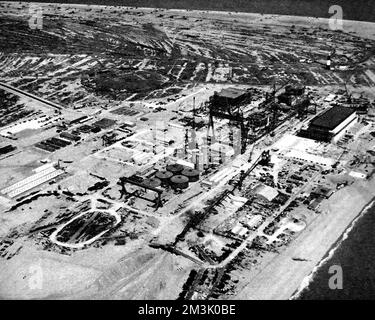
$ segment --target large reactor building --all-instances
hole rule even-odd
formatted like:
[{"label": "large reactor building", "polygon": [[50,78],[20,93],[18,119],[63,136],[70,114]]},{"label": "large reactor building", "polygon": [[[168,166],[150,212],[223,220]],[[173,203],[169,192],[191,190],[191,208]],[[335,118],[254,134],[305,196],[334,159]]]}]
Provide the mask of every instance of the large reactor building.
[{"label": "large reactor building", "polygon": [[246,90],[244,90],[236,88],[226,88],[224,89],[223,89],[219,92],[215,92],[214,94],[211,98],[214,105],[219,108],[225,108],[229,106],[236,106],[240,104],[245,101],[249,94]]},{"label": "large reactor building", "polygon": [[334,106],[323,113],[315,117],[310,123],[308,129],[304,130],[301,130],[300,135],[304,137],[320,141],[329,142],[332,140],[336,140],[341,134],[345,132],[351,124],[355,123],[357,117],[356,110],[348,107]]}]

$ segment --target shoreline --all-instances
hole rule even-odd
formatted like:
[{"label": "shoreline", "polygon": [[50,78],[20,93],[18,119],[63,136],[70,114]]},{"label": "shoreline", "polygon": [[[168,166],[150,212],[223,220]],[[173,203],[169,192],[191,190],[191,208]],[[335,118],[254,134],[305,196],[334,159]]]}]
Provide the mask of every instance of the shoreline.
[{"label": "shoreline", "polygon": [[[210,14],[222,14],[238,16],[253,16],[272,17],[276,16],[284,18],[297,18],[317,20],[327,21],[331,18],[325,17],[320,17],[314,16],[271,13],[252,12],[244,11],[215,10],[203,9],[195,9],[175,8],[153,7],[138,7],[134,6],[120,5],[125,10],[138,10],[149,11],[162,10],[174,12],[194,13],[203,14],[209,13]],[[103,8],[107,7],[111,7],[115,8],[119,6],[115,5],[97,4],[81,3],[52,2],[44,2],[34,1],[30,2],[20,1],[22,3],[26,3],[38,5],[52,5],[74,7],[88,7],[86,6]],[[371,24],[375,24],[375,21],[346,19],[344,17],[342,22]],[[5,3],[15,3],[12,1],[2,1]]]},{"label": "shoreline", "polygon": [[[196,17],[213,17],[217,16],[224,20],[228,19],[237,20],[236,23],[243,23],[248,24],[257,23],[271,26],[275,23],[286,26],[297,24],[308,28],[312,25],[322,27],[329,30],[329,17],[324,17],[284,14],[264,13],[257,12],[218,10],[189,9],[177,8],[147,7],[136,7],[121,5],[121,10],[139,10],[148,13],[154,12],[156,10],[162,10],[173,14],[173,13]],[[374,31],[375,21],[347,19],[343,18],[343,28],[342,32],[349,34],[353,34],[359,37],[375,40],[375,33]],[[57,6],[66,9],[71,8],[80,10],[88,7],[100,9],[113,9],[118,7],[114,5],[76,3],[46,2],[34,1],[36,2],[27,2],[21,1],[20,4],[30,4],[40,6]],[[3,3],[14,5],[18,5],[18,2],[4,1]]]},{"label": "shoreline", "polygon": [[[98,4],[97,1],[91,0],[73,0],[65,2],[51,2],[48,0],[44,1],[33,1],[30,3],[37,3],[67,5],[72,5],[109,6],[113,7],[136,8],[141,9],[145,8],[155,10],[155,9],[188,11],[217,12],[248,13],[252,13],[268,15],[288,15],[304,17],[330,18],[330,13],[329,11],[330,5],[328,4],[319,7],[319,4],[312,5],[313,7],[299,4],[299,8],[292,10],[290,8],[291,3],[287,0],[282,5],[277,1],[269,1],[269,3],[261,5],[258,3],[252,3],[251,6],[241,6],[241,0],[239,7],[230,2],[231,6],[227,6],[225,2],[219,6],[216,5],[204,4],[189,3],[189,1],[183,4],[174,4],[169,2],[168,4],[160,5],[160,2],[153,3],[153,1],[139,1],[128,1],[124,4],[120,3],[117,1],[111,1],[107,4]],[[349,16],[353,19],[347,19],[350,21],[354,21],[375,22],[372,16],[353,11],[356,7],[349,6],[341,1],[335,5],[340,5],[343,9],[344,12],[352,11]],[[284,10],[285,6],[289,6],[289,9]],[[290,11],[295,14],[289,14]],[[275,4],[277,4],[276,10],[275,8]],[[367,8],[362,8],[360,9],[364,10]],[[356,20],[352,18],[358,18]]]},{"label": "shoreline", "polygon": [[359,214],[355,217],[345,231],[335,243],[331,247],[321,261],[317,264],[309,275],[302,281],[301,285],[290,298],[292,300],[298,300],[303,292],[309,287],[314,280],[314,278],[322,267],[332,258],[336,251],[340,248],[343,243],[349,236],[353,229],[360,221],[369,211],[375,204],[375,195],[362,209]]},{"label": "shoreline", "polygon": [[[250,271],[247,283],[232,299],[247,300],[286,300],[293,299],[309,285],[312,277],[326,261],[329,261],[331,251],[339,247],[351,229],[366,213],[375,200],[374,192],[375,186],[375,178],[363,182],[359,181],[348,187],[340,190],[324,203],[324,207],[331,211],[327,213],[320,213],[292,243],[270,261],[263,261],[256,271]],[[293,261],[294,256],[303,257],[307,261]]]}]

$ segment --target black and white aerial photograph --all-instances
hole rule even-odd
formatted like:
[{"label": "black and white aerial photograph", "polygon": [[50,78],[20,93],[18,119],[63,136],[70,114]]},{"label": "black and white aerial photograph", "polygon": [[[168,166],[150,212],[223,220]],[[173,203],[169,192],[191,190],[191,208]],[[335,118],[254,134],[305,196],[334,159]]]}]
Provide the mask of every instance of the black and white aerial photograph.
[{"label": "black and white aerial photograph", "polygon": [[[239,304],[251,300],[374,300],[375,293],[375,1],[323,0],[47,0],[42,2],[24,1],[0,1],[0,300],[104,300],[139,301],[134,313],[148,319],[203,315],[238,315]],[[174,305],[157,302],[174,301]]]}]

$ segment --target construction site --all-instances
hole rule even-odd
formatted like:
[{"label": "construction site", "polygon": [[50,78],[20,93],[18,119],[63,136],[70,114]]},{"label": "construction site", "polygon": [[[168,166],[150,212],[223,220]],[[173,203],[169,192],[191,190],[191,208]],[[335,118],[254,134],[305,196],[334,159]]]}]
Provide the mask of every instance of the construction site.
[{"label": "construction site", "polygon": [[[288,252],[295,246],[304,249],[303,239],[312,234],[325,235],[321,225],[336,225],[335,231],[329,230],[333,243],[341,234],[346,220],[340,216],[339,201],[351,202],[350,195],[361,189],[361,201],[368,201],[374,186],[375,140],[375,40],[364,26],[353,25],[350,32],[332,31],[319,19],[238,13],[54,4],[43,4],[44,23],[42,29],[30,29],[23,15],[29,4],[1,2],[0,73],[0,216],[0,297],[7,298],[189,299],[259,298],[249,289],[274,258],[287,256],[290,270],[300,270],[301,263],[312,263],[300,271],[302,277],[318,263],[327,250],[316,237],[316,245],[311,241],[311,257]],[[35,265],[41,268],[46,279],[42,290],[27,289],[28,268]],[[269,292],[279,292],[276,283],[267,285]],[[289,299],[284,291],[278,297]]]}]

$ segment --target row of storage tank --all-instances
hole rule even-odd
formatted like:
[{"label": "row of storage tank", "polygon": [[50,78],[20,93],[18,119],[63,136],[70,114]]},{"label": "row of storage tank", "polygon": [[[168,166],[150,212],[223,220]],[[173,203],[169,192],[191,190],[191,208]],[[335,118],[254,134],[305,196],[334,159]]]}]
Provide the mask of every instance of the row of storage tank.
[{"label": "row of storage tank", "polygon": [[148,179],[143,182],[155,188],[156,188],[162,185],[166,186],[167,185],[177,189],[184,189],[188,188],[190,182],[195,182],[199,180],[199,171],[191,168],[187,168],[179,164],[170,164],[172,165],[167,165],[166,170],[161,170],[157,172],[153,178]]}]

